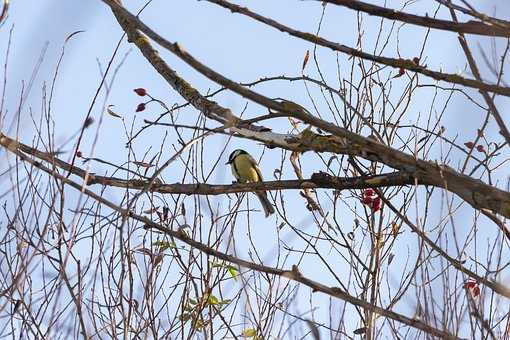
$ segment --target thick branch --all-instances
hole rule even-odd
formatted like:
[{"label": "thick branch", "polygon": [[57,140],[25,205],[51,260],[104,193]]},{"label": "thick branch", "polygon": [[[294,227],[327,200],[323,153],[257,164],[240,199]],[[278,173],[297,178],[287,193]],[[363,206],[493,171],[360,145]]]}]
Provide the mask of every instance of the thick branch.
[{"label": "thick branch", "polygon": [[487,15],[467,8],[454,4],[449,0],[434,0],[437,2],[447,7],[461,12],[468,15],[476,18],[484,22],[488,22],[492,25],[498,26],[502,28],[509,29],[510,27],[510,21],[504,20]]},{"label": "thick branch", "polygon": [[[45,171],[46,167],[39,161],[31,159],[30,156],[35,157],[50,163],[54,168],[58,167],[78,176],[84,180],[84,186],[91,182],[114,186],[116,183],[118,186],[131,188],[136,185],[141,190],[146,190],[148,183],[147,181],[137,180],[133,181],[109,178],[96,176],[92,174],[88,174],[83,170],[56,158],[54,155],[42,152],[16,141],[0,133],[0,145],[1,145],[24,160]],[[385,174],[377,176],[364,176],[349,178],[345,178],[331,177],[326,174],[320,173],[314,175],[310,181],[289,181],[297,186],[307,182],[306,186],[313,185],[324,186],[328,185],[336,189],[356,189],[356,182],[361,189],[365,186],[374,187],[381,187],[399,183],[403,185],[414,180],[404,173]],[[505,296],[510,297],[510,291],[501,285],[486,278],[478,275],[466,268],[458,261],[451,257],[440,248],[419,229],[413,226],[405,216],[401,216],[412,228],[421,237],[434,249],[440,253],[452,266],[498,293]],[[231,192],[253,191],[253,189],[270,190],[264,187],[271,181],[258,184],[253,184],[237,185],[236,191]],[[153,188],[171,188],[175,190],[183,185],[175,185],[161,186],[157,183],[153,183]],[[206,186],[202,194],[211,194],[206,191],[211,189],[215,186]],[[61,178],[55,168],[51,174],[57,178]],[[186,186],[188,190],[193,188],[197,188],[196,184]],[[166,193],[183,193],[181,192],[173,192],[169,189]],[[198,190],[201,190],[202,184],[198,184]],[[220,187],[226,190],[225,186]],[[389,206],[391,202],[386,202]],[[393,210],[398,214],[398,210]],[[381,195],[385,201],[387,200]]]},{"label": "thick branch", "polygon": [[[316,173],[312,175],[310,179],[296,180],[287,180],[269,181],[254,183],[235,183],[227,185],[213,185],[201,183],[193,184],[183,184],[179,183],[171,184],[154,183],[148,191],[169,194],[206,195],[216,195],[245,192],[278,190],[301,189],[320,189],[318,188],[341,190],[410,185],[415,184],[416,180],[408,174],[396,172],[372,176],[366,176],[350,177],[344,178],[331,176],[325,173]],[[90,175],[87,185],[98,184],[109,186],[140,190],[144,189],[148,185],[148,181],[144,180],[126,180],[118,178]]]},{"label": "thick branch", "polygon": [[[297,189],[317,189],[321,188],[341,190],[385,187],[424,184],[419,182],[409,174],[404,172],[398,172],[368,176],[344,177],[335,177],[323,172],[312,174],[311,179],[295,180],[282,180],[253,183],[236,183],[225,185],[213,185],[201,183],[191,184],[165,184],[155,181],[150,187],[149,191],[168,194],[205,195],[215,195],[244,192]],[[12,151],[15,150],[47,162],[54,166],[79,177],[89,185],[99,184],[107,186],[118,187],[139,190],[144,190],[151,183],[146,179],[132,179],[128,180],[115,177],[100,176],[87,172],[76,165],[72,165],[56,157],[52,154],[46,153],[14,140],[0,133],[0,145]]]},{"label": "thick branch", "polygon": [[393,20],[397,20],[403,22],[425,27],[461,33],[489,36],[510,37],[510,27],[505,28],[498,25],[492,25],[479,21],[457,22],[432,18],[427,16],[424,17],[395,10],[355,0],[321,0],[321,1],[349,8],[358,11],[364,12],[368,14]]},{"label": "thick branch", "polygon": [[[206,0],[206,1],[217,4],[223,7],[227,8],[233,12],[242,14],[281,31],[315,44],[329,48],[335,51],[397,68],[400,68],[425,75],[439,81],[444,81],[482,90],[497,93],[506,96],[510,96],[510,88],[486,83],[478,80],[466,78],[455,74],[451,74],[443,73],[431,70],[412,61],[407,59],[397,59],[369,54],[348,46],[333,42],[313,34],[296,30],[280,23],[275,20],[265,17],[249,10],[248,8],[236,5],[223,0]],[[141,26],[140,29],[150,36]],[[112,0],[102,0],[108,2]]]},{"label": "thick branch", "polygon": [[[370,139],[359,135],[313,116],[300,106],[291,102],[277,102],[238,84],[202,64],[176,43],[171,43],[153,31],[125,9],[111,0],[102,0],[110,6],[117,19],[131,41],[135,43],[142,53],[153,66],[169,83],[174,89],[210,118],[231,126],[230,130],[252,139],[264,142],[269,147],[276,146],[295,151],[305,152],[311,150],[318,152],[331,152],[337,154],[348,154],[383,163],[391,167],[411,174],[421,182],[445,188],[456,194],[477,209],[487,209],[510,218],[510,193],[483,183],[483,182],[457,172],[450,167],[419,159]],[[147,38],[137,30],[142,30],[159,44],[179,57],[195,69],[210,79],[242,96],[268,108],[285,113],[315,127],[332,134],[327,136],[314,133],[309,129],[304,130],[300,135],[295,135],[271,133],[269,128],[255,127],[251,125],[242,125],[242,121],[229,110],[205,98],[188,83],[178,76],[162,59],[159,54],[151,45]]]}]

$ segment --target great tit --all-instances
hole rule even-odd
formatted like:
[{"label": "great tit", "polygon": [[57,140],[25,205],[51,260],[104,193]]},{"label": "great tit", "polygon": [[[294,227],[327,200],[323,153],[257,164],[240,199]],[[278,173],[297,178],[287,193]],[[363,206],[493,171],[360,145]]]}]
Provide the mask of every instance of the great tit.
[{"label": "great tit", "polygon": [[[258,182],[263,180],[260,168],[254,158],[245,151],[240,149],[236,149],[230,154],[228,162],[226,164],[231,164],[231,170],[233,175],[239,183]],[[274,208],[268,199],[265,191],[256,191],[255,193],[260,201],[265,213],[266,218],[267,217],[275,212]]]}]

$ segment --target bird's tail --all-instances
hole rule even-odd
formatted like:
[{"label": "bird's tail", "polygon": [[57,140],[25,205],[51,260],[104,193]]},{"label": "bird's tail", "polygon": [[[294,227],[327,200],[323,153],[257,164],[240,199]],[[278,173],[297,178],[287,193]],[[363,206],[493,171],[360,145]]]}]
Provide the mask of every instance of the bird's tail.
[{"label": "bird's tail", "polygon": [[275,211],[273,206],[267,197],[267,196],[266,192],[256,192],[256,194],[262,206],[265,213],[266,218],[267,217],[274,213]]}]

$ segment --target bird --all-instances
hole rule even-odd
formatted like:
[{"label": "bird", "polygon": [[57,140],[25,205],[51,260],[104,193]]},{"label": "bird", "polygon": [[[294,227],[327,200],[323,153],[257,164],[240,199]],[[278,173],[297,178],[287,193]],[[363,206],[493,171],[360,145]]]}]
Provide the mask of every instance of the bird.
[{"label": "bird", "polygon": [[[247,152],[241,149],[236,149],[230,154],[228,162],[225,164],[230,164],[232,173],[233,175],[239,183],[250,183],[263,181],[263,179],[260,168],[254,158]],[[255,192],[264,210],[266,218],[275,212],[275,211],[273,206],[269,200],[265,191],[257,191]]]}]

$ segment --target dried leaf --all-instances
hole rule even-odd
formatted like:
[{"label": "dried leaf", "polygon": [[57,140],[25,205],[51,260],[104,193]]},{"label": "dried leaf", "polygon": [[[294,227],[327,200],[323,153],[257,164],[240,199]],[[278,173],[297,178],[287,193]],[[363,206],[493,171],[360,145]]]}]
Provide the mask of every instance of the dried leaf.
[{"label": "dried leaf", "polygon": [[168,219],[169,212],[169,208],[166,206],[164,206],[163,209],[163,213],[162,220],[165,221]]},{"label": "dried leaf", "polygon": [[17,245],[17,250],[20,251],[27,247],[28,245],[29,244],[25,241],[24,240],[20,241]]},{"label": "dried leaf", "polygon": [[392,222],[391,226],[392,230],[392,236],[395,237],[398,235],[400,227],[400,225],[395,222]]},{"label": "dried leaf", "polygon": [[353,331],[353,334],[359,335],[361,334],[365,334],[367,329],[365,328],[367,327],[363,327],[359,328]]},{"label": "dried leaf", "polygon": [[160,254],[156,255],[156,256],[152,258],[152,262],[154,266],[158,265],[161,261],[162,263],[163,258],[164,258],[163,254]]},{"label": "dried leaf", "polygon": [[389,265],[391,264],[393,260],[395,255],[392,253],[390,253],[388,257],[388,265]]},{"label": "dried leaf", "polygon": [[312,321],[307,319],[306,321],[311,331],[312,335],[314,339],[315,340],[320,340],[320,333],[318,328],[316,324]]},{"label": "dried leaf", "polygon": [[301,122],[299,120],[295,120],[289,117],[288,119],[291,125],[294,129],[298,129],[298,127]]},{"label": "dried leaf", "polygon": [[134,164],[141,167],[148,168],[152,167],[155,165],[151,164],[145,162],[137,161],[133,161]]},{"label": "dried leaf", "polygon": [[155,206],[157,207],[154,207],[150,209],[148,209],[142,212],[142,213],[146,214],[150,214],[154,213],[158,210],[159,206]]},{"label": "dried leaf", "polygon": [[145,255],[153,257],[154,255],[151,250],[147,248],[142,247],[137,249],[136,250],[136,251]]},{"label": "dried leaf", "polygon": [[302,72],[303,72],[308,62],[309,58],[309,50],[307,50],[304,57],[302,67]]},{"label": "dried leaf", "polygon": [[89,126],[93,124],[94,120],[93,118],[89,116],[89,117],[86,118],[83,125],[84,128],[88,128]]},{"label": "dried leaf", "polygon": [[180,320],[184,322],[188,321],[191,317],[192,316],[188,313],[184,313],[180,315],[179,318]]},{"label": "dried leaf", "polygon": [[121,118],[123,117],[113,111],[111,108],[115,106],[113,105],[109,105],[107,108],[107,113],[112,116],[117,118]]},{"label": "dried leaf", "polygon": [[465,142],[464,145],[469,149],[473,149],[474,147],[475,146],[473,142],[469,141],[467,142]]}]

